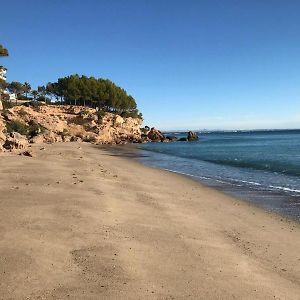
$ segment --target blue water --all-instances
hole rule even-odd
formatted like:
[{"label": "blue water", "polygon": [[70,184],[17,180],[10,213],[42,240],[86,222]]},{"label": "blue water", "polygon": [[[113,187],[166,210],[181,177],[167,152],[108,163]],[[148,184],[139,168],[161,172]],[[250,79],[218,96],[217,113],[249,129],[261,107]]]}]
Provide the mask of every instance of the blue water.
[{"label": "blue water", "polygon": [[[138,146],[142,154],[140,159],[145,164],[191,176],[195,179],[235,196],[242,198],[264,208],[295,219],[300,220],[300,130],[284,130],[280,131],[256,131],[234,132],[199,132],[199,141],[191,142],[153,143],[142,144]],[[179,137],[186,136],[186,133],[171,133]]]}]

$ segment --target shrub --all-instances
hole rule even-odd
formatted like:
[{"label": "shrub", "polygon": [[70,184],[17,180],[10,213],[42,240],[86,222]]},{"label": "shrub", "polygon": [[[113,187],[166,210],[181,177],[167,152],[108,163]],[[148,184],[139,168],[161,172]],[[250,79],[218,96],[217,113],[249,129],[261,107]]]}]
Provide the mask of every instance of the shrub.
[{"label": "shrub", "polygon": [[28,133],[28,125],[27,125],[24,123],[17,120],[13,120],[15,121],[10,121],[10,122],[6,124],[6,128],[8,133],[17,132],[23,135],[27,135]]},{"label": "shrub", "polygon": [[2,100],[3,108],[6,109],[12,108],[14,106],[11,102],[6,100]]},{"label": "shrub", "polygon": [[125,111],[121,113],[121,116],[124,118],[130,118],[128,117],[143,119],[143,117],[141,113],[137,113],[139,112],[135,110],[133,111]]},{"label": "shrub", "polygon": [[101,110],[98,110],[96,113],[96,114],[98,118],[98,124],[101,125],[103,121],[103,118],[105,115],[106,114],[105,111]]},{"label": "shrub", "polygon": [[88,116],[90,114],[89,110],[86,109],[80,112],[81,117],[82,116]]},{"label": "shrub", "polygon": [[17,132],[28,137],[29,138],[33,137],[39,134],[39,133],[43,133],[45,130],[45,128],[39,124],[33,121],[30,122],[29,125],[17,120],[12,120],[14,121],[11,121],[6,124],[6,128],[8,133]]},{"label": "shrub", "polygon": [[28,126],[28,131],[27,136],[29,137],[33,137],[41,133],[44,133],[45,132],[45,128],[39,124],[34,121],[30,121],[29,125]]},{"label": "shrub", "polygon": [[32,98],[31,97],[27,97],[24,95],[18,95],[18,100],[32,100]]}]

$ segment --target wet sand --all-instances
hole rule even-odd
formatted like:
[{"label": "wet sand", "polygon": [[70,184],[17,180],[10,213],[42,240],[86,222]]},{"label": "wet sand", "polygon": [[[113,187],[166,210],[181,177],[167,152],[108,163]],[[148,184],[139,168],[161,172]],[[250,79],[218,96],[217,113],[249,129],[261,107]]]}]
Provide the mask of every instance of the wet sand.
[{"label": "wet sand", "polygon": [[300,225],[264,211],[179,175],[143,166],[130,159],[120,157],[85,143],[66,143],[33,147],[35,158],[5,154],[0,155],[0,299],[300,299]]}]

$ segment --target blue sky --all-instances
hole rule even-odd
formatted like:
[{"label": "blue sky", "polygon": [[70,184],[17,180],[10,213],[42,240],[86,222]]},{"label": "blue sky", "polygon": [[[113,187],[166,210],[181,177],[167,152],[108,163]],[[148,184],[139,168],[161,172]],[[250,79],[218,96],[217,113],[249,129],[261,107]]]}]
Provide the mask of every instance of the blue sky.
[{"label": "blue sky", "polygon": [[34,86],[41,85],[65,75],[76,73],[111,79],[134,96],[145,119],[145,124],[163,129],[241,129],[264,128],[300,128],[300,1],[254,0],[219,0],[188,0],[182,1],[172,0],[63,0],[11,0],[1,3],[1,15],[0,42],[10,50],[10,57],[1,59],[1,63],[8,68],[8,80],[28,81]]}]

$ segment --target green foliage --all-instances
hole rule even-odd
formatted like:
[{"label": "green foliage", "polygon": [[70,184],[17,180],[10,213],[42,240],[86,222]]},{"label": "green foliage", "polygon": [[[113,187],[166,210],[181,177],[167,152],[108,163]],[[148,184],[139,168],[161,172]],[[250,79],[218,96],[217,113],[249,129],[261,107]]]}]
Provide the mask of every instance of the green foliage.
[{"label": "green foliage", "polygon": [[80,113],[84,116],[88,116],[90,112],[88,112],[90,111],[86,109],[84,110]]},{"label": "green foliage", "polygon": [[128,111],[130,112],[125,111],[121,113],[121,116],[125,118],[130,118],[128,117],[143,119],[142,114],[137,111],[138,110],[134,110],[132,111]]},{"label": "green foliage", "polygon": [[39,124],[34,121],[30,121],[29,125],[28,126],[28,131],[27,136],[29,137],[33,137],[41,133],[44,133],[45,132],[45,128]]},{"label": "green foliage", "polygon": [[23,135],[27,135],[28,133],[28,125],[22,122],[17,120],[15,120],[8,122],[6,125],[7,131],[8,133],[17,132]]},{"label": "green foliage", "polygon": [[0,44],[0,56],[8,56],[9,54],[7,49],[5,48]]},{"label": "green foliage", "polygon": [[23,91],[25,94],[26,98],[28,98],[28,93],[30,93],[31,89],[31,85],[29,83],[25,82],[23,85]]},{"label": "green foliage", "polygon": [[15,81],[11,82],[8,86],[8,88],[11,93],[15,93],[16,95],[24,93],[23,92],[23,84],[19,82]]},{"label": "green foliage", "polygon": [[13,105],[10,101],[4,100],[2,100],[2,104],[4,109],[8,109],[13,107]]},{"label": "green foliage", "polygon": [[62,103],[73,105],[80,105],[100,108],[101,110],[118,113],[128,112],[129,113],[137,111],[137,106],[135,100],[132,96],[128,95],[126,91],[116,85],[112,81],[105,79],[98,79],[91,77],[74,75],[62,78],[59,78],[57,82],[47,84],[46,88],[46,92],[57,100],[60,99]]},{"label": "green foliage", "polygon": [[39,124],[33,121],[31,121],[28,125],[22,122],[17,120],[12,120],[14,121],[7,122],[6,127],[8,133],[17,132],[30,138],[35,136],[45,131],[45,128],[43,127]]},{"label": "green foliage", "polygon": [[33,97],[34,100],[36,100],[36,99],[39,94],[37,90],[32,90],[31,93]]},{"label": "green foliage", "polygon": [[43,105],[43,101],[45,103],[49,103],[50,101],[50,99],[44,96],[38,96],[36,99],[36,101],[40,102],[41,105]]},{"label": "green foliage", "polygon": [[31,100],[31,98],[25,95],[18,95],[18,100]]},{"label": "green foliage", "polygon": [[105,111],[101,110],[98,110],[96,113],[96,114],[98,118],[98,124],[101,125],[103,121],[103,117],[105,116]]}]

